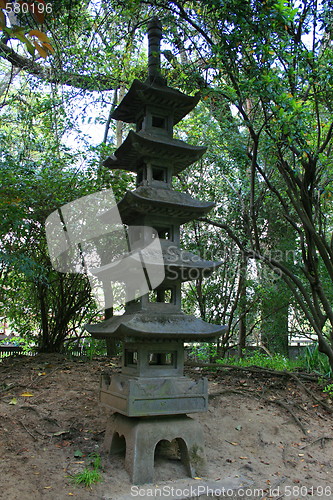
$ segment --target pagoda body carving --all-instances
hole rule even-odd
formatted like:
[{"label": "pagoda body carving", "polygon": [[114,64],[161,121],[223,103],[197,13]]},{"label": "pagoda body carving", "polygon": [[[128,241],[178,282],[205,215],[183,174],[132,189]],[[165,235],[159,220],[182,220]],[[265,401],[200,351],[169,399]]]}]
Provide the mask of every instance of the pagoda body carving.
[{"label": "pagoda body carving", "polygon": [[[193,316],[184,314],[181,309],[181,283],[201,276],[208,277],[220,263],[208,261],[182,249],[180,239],[180,225],[204,215],[213,208],[215,203],[197,200],[185,193],[175,191],[172,186],[172,178],[201,158],[205,151],[205,147],[191,145],[173,138],[173,127],[197,105],[200,95],[188,96],[168,86],[160,73],[160,41],[162,34],[160,23],[155,19],[148,26],[149,53],[148,78],[144,84],[136,79],[120,104],[113,113],[112,118],[135,124],[136,129],[131,131],[123,143],[104,164],[111,169],[122,169],[137,173],[137,186],[135,190],[127,193],[117,206],[123,223],[131,227],[128,236],[132,252],[140,243],[140,248],[147,247],[158,234],[163,256],[164,278],[158,287],[143,295],[138,291],[138,298],[127,303],[124,314],[86,327],[94,338],[114,338],[123,341],[122,373],[102,377],[100,392],[100,401],[110,407],[115,413],[107,430],[106,447],[115,452],[117,441],[112,437],[124,433],[126,441],[126,456],[128,447],[140,447],[139,443],[129,443],[130,438],[135,441],[133,427],[143,421],[141,417],[155,417],[153,425],[155,429],[160,421],[160,439],[169,439],[163,436],[163,430],[166,426],[164,417],[169,415],[168,424],[172,426],[173,419],[176,432],[175,438],[182,438],[186,445],[181,454],[184,461],[188,463],[189,476],[198,473],[189,457],[190,437],[186,437],[189,419],[186,414],[194,412],[207,411],[207,379],[194,381],[184,376],[184,342],[212,342],[226,330],[225,326],[209,324]],[[140,483],[152,480],[152,470],[142,479],[139,463],[127,463],[133,482]],[[152,272],[155,257],[153,250],[148,256]],[[158,431],[154,430],[155,436],[158,442]],[[124,425],[127,431],[119,431]]]}]

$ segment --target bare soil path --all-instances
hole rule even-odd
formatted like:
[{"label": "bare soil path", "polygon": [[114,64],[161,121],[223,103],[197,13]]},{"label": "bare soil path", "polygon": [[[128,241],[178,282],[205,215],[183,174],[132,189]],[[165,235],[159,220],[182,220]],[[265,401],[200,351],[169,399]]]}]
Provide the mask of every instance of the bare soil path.
[{"label": "bare soil path", "polygon": [[[0,364],[0,498],[7,500],[61,500],[71,497],[81,500],[92,499],[104,500],[136,497],[128,493],[131,487],[122,457],[112,460],[102,455],[101,481],[89,488],[74,484],[73,476],[89,464],[89,453],[100,453],[108,411],[98,404],[99,377],[102,371],[116,369],[109,359],[101,358],[88,361],[70,360],[58,355],[41,355],[34,357],[7,358]],[[259,489],[256,498],[315,499],[333,499],[333,404],[314,381],[266,374],[262,372],[223,370],[204,374],[209,377],[210,404],[208,413],[194,415],[203,425],[206,438],[206,450],[208,461],[208,479],[214,481],[237,477]],[[155,485],[171,484],[184,476],[184,471],[179,461],[158,458],[155,463]],[[188,376],[201,377],[201,370],[189,367]]]}]

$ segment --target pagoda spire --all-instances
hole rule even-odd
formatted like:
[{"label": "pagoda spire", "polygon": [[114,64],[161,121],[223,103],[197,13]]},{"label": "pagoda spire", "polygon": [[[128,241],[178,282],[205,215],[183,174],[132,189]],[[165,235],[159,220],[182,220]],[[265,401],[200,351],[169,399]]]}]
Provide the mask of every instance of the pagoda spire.
[{"label": "pagoda spire", "polygon": [[157,79],[161,79],[160,70],[160,55],[161,53],[160,48],[160,44],[162,37],[162,25],[157,17],[153,17],[151,21],[148,24],[148,78],[149,82],[153,82]]}]

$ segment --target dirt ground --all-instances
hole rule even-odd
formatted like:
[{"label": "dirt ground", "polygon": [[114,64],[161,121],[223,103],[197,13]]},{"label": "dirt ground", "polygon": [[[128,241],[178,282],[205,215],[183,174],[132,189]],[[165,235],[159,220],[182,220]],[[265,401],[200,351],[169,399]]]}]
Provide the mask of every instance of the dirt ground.
[{"label": "dirt ground", "polygon": [[[100,453],[108,410],[98,404],[99,375],[107,369],[116,369],[110,359],[104,358],[85,361],[77,359],[70,360],[58,355],[40,355],[35,357],[6,358],[0,365],[0,498],[7,500],[60,500],[75,496],[78,500],[95,499],[105,500],[136,497],[129,495],[130,483],[122,457],[110,459],[102,454],[101,481],[90,488],[74,484],[73,476],[90,464],[89,454]],[[215,481],[230,478],[244,480],[247,484],[260,489],[257,498],[316,499],[333,498],[332,468],[333,464],[333,402],[321,392],[316,382],[279,376],[267,376],[266,372],[223,370],[205,374],[209,380],[210,404],[208,413],[192,415],[203,424],[206,441],[206,451],[208,462],[208,479]],[[182,464],[178,461],[157,457],[155,464],[155,484],[169,484],[185,476]],[[202,376],[200,370],[192,368],[187,372],[190,377]],[[250,498],[250,490],[242,496]],[[144,494],[137,491],[138,498]]]}]

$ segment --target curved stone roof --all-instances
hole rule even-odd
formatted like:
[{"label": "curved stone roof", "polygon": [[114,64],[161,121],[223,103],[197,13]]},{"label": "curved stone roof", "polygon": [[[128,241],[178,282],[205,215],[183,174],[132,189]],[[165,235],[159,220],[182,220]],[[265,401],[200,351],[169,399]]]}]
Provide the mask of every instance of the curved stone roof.
[{"label": "curved stone roof", "polygon": [[153,160],[157,158],[168,166],[173,167],[173,173],[177,174],[202,157],[207,148],[203,146],[195,146],[188,144],[183,141],[167,137],[153,135],[142,131],[138,132],[130,131],[127,137],[120,147],[115,151],[114,155],[106,159],[103,164],[108,168],[113,169],[120,169],[135,172],[137,172],[137,168],[141,166],[143,161]]},{"label": "curved stone roof", "polygon": [[[198,218],[209,212],[215,206],[215,202],[208,202],[199,200],[192,198],[189,194],[162,188],[157,188],[145,186],[141,186],[132,192],[128,191],[118,205],[121,218],[124,224],[131,224],[134,218],[141,214],[157,215],[171,218],[181,224]],[[107,217],[107,212],[103,217]]]},{"label": "curved stone roof", "polygon": [[196,93],[195,96],[188,96],[177,90],[164,85],[148,84],[135,79],[132,84],[129,90],[111,116],[114,119],[123,121],[127,123],[135,123],[142,109],[145,104],[156,105],[173,111],[174,121],[174,125],[178,123],[185,116],[196,106],[200,99],[200,92]]},{"label": "curved stone roof", "polygon": [[121,316],[114,316],[108,320],[94,325],[85,325],[86,330],[95,338],[101,339],[114,338],[120,339],[124,341],[130,341],[133,339],[150,340],[161,339],[168,340],[173,339],[197,341],[212,341],[223,334],[227,330],[226,326],[211,324],[205,322],[191,315],[187,315],[183,313],[173,313],[167,312],[154,314],[150,311],[141,311],[131,314],[126,313]]}]

